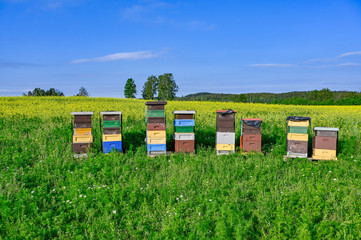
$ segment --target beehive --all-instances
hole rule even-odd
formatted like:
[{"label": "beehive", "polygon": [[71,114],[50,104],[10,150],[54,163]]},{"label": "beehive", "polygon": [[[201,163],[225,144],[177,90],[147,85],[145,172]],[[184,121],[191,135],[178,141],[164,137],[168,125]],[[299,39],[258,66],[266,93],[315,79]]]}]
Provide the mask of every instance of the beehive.
[{"label": "beehive", "polygon": [[165,109],[166,101],[153,101],[151,102],[146,102],[146,111],[145,109],[146,114],[145,119],[147,126],[146,139],[147,149],[148,155],[152,156],[166,153],[166,126]]},{"label": "beehive", "polygon": [[195,135],[194,131],[195,125],[195,117],[196,111],[173,111],[174,117],[174,134],[175,148],[175,152],[181,152],[190,153],[195,151]]},{"label": "beehive", "polygon": [[243,118],[241,121],[241,130],[240,145],[244,152],[249,152],[253,151],[257,152],[261,152],[262,144],[261,125],[263,120],[258,118]]},{"label": "beehive", "polygon": [[339,130],[338,128],[326,127],[315,127],[314,130],[313,148],[313,152],[312,159],[319,160],[337,160],[337,150],[338,136]]},{"label": "beehive", "polygon": [[216,146],[217,154],[225,154],[234,153],[235,151],[235,115],[236,111],[232,110],[217,110],[216,112],[217,116],[216,121]]},{"label": "beehive", "polygon": [[72,112],[73,118],[73,125],[74,129],[73,134],[73,152],[75,156],[79,154],[86,154],[93,145],[92,124],[92,118],[93,112]]},{"label": "beehive", "polygon": [[287,157],[296,158],[296,157],[303,158],[307,158],[308,154],[308,140],[309,136],[308,134],[311,121],[311,118],[307,117],[291,116],[287,117]]},{"label": "beehive", "polygon": [[108,111],[104,112],[100,112],[102,123],[101,125],[103,130],[102,137],[102,147],[103,153],[108,153],[112,151],[123,152],[122,135],[122,112],[118,111]]}]

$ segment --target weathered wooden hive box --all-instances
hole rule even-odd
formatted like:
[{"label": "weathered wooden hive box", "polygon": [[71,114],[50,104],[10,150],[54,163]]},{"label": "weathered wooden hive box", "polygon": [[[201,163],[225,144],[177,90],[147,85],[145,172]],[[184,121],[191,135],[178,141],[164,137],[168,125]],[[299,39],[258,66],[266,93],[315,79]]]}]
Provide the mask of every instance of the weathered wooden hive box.
[{"label": "weathered wooden hive box", "polygon": [[240,145],[244,152],[250,152],[252,151],[257,152],[261,152],[262,148],[262,143],[261,126],[263,119],[257,118],[243,118],[241,121],[241,130]]},{"label": "weathered wooden hive box", "polygon": [[174,134],[175,148],[175,152],[181,152],[190,153],[195,151],[195,135],[194,131],[195,125],[195,117],[196,111],[173,111],[174,117]]},{"label": "weathered wooden hive box", "polygon": [[165,109],[166,101],[153,101],[145,103],[146,107],[146,115],[145,120],[147,124],[146,140],[147,144],[147,149],[148,155],[157,155],[166,153],[166,126]]},{"label": "weathered wooden hive box", "polygon": [[73,153],[76,154],[86,154],[89,149],[93,147],[92,123],[92,118],[93,112],[72,112],[73,118],[73,124],[74,128],[73,135]]},{"label": "weathered wooden hive box", "polygon": [[307,117],[291,116],[287,117],[287,157],[296,158],[296,157],[303,158],[307,158],[308,154],[308,140],[309,136],[308,134],[311,121],[311,118]]},{"label": "weathered wooden hive box", "polygon": [[325,127],[315,127],[314,130],[313,148],[313,152],[312,159],[319,160],[337,160],[337,148],[338,138],[339,128]]},{"label": "weathered wooden hive box", "polygon": [[225,154],[234,153],[235,151],[235,117],[236,111],[232,110],[217,110],[216,112],[217,116],[216,121],[216,150],[218,155],[221,154]]},{"label": "weathered wooden hive box", "polygon": [[103,153],[108,153],[112,151],[123,152],[122,137],[122,112],[118,111],[108,111],[104,112],[100,112],[102,122],[101,126],[103,131],[102,138],[102,147]]}]

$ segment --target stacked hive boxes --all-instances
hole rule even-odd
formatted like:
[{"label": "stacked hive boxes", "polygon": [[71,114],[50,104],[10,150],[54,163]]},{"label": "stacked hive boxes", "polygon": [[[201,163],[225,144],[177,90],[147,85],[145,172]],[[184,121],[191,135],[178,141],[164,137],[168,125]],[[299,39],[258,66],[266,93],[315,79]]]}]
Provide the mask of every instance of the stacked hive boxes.
[{"label": "stacked hive boxes", "polygon": [[241,134],[240,143],[241,149],[246,152],[249,152],[253,151],[257,152],[261,152],[262,145],[261,124],[263,120],[262,119],[250,118],[245,118],[241,120]]},{"label": "stacked hive boxes", "polygon": [[321,127],[315,127],[314,130],[315,136],[314,134],[313,149],[313,154],[312,159],[319,160],[337,160],[336,156],[338,137],[339,128]]},{"label": "stacked hive boxes", "polygon": [[230,110],[217,110],[216,113],[217,113],[216,126],[216,146],[217,154],[225,154],[234,153],[235,151],[235,115],[236,111]]},{"label": "stacked hive boxes", "polygon": [[102,115],[103,121],[103,133],[102,137],[103,145],[102,143],[103,153],[108,153],[112,151],[112,150],[120,152],[122,152],[122,133],[121,129],[122,123],[122,113],[117,111],[110,111],[108,112],[100,112],[100,115]]},{"label": "stacked hive boxes", "polygon": [[307,117],[288,116],[290,117],[287,117],[287,157],[295,158],[298,157],[303,158],[307,158],[308,154],[308,129],[310,125],[311,118]]},{"label": "stacked hive boxes", "polygon": [[87,152],[87,150],[93,146],[92,123],[91,125],[93,112],[74,112],[70,113],[74,116],[73,123],[74,128],[73,137],[73,152],[76,154],[83,154]]},{"label": "stacked hive boxes", "polygon": [[194,152],[195,150],[195,136],[194,132],[195,122],[194,116],[196,112],[197,111],[174,111],[173,114],[175,114],[174,121],[174,132],[175,148],[175,152],[183,152],[187,153]]},{"label": "stacked hive boxes", "polygon": [[147,149],[148,155],[157,155],[166,153],[166,123],[164,106],[168,103],[165,101],[160,101],[156,102],[147,102],[145,103],[148,108],[146,112],[147,134],[146,132]]}]

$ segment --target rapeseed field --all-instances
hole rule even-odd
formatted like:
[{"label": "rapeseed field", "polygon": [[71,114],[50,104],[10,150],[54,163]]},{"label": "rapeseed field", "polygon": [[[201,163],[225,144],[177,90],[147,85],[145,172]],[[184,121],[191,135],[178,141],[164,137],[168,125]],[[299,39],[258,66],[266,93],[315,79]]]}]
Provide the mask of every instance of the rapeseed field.
[{"label": "rapeseed field", "polygon": [[[361,126],[361,106],[303,106],[238,103],[169,101],[166,106],[167,128],[167,150],[173,151],[173,121],[172,110],[196,110],[196,154],[174,154],[152,158],[147,158],[145,138],[145,100],[69,97],[0,97],[0,239],[45,239],[49,238],[72,239],[157,239],[161,238],[220,239],[286,239],[290,238],[309,239],[361,239],[361,156],[360,144]],[[311,162],[306,159],[283,159],[286,152],[286,117],[291,115],[312,117],[311,126],[339,127],[338,161]],[[263,118],[262,128],[263,154],[238,154],[217,157],[215,149],[216,110],[220,109],[236,109],[236,139],[239,139],[241,118]],[[88,158],[72,158],[72,130],[71,115],[72,111],[93,111],[94,148]],[[107,155],[101,154],[101,132],[99,122],[99,111],[123,111],[123,134],[124,154],[112,153]]]}]

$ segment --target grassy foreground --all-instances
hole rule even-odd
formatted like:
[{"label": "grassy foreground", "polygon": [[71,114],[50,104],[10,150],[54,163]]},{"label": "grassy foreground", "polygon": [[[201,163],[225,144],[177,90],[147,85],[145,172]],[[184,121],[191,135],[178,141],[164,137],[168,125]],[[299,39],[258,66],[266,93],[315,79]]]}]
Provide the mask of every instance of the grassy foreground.
[{"label": "grassy foreground", "polygon": [[[167,106],[167,146],[172,151],[172,110],[197,110],[196,129],[197,155],[176,154],[152,159],[146,157],[144,111],[144,100],[133,100],[94,98],[20,98],[0,98],[0,238],[19,239],[23,238],[34,239],[55,238],[70,239],[115,239],[163,238],[222,239],[232,238],[243,239],[297,238],[302,239],[361,239],[361,155],[360,151],[361,107],[313,106],[291,106],[252,104],[196,102],[169,102]],[[311,116],[313,126],[323,126],[340,127],[339,153],[337,162],[310,162],[306,159],[283,159],[286,150],[285,119],[288,115]],[[215,109],[237,109],[236,129],[239,138],[240,117],[263,117],[263,154],[217,156],[214,149],[215,133]],[[124,143],[127,153],[103,155],[100,151],[99,111],[118,110],[124,112]],[[72,130],[70,112],[94,110],[94,153],[87,159],[73,159],[71,145]]]}]

